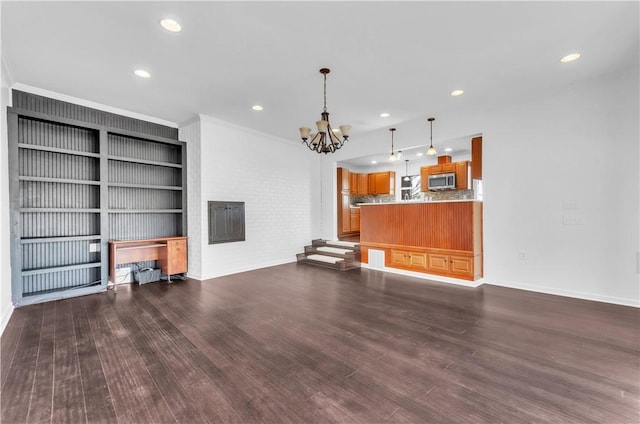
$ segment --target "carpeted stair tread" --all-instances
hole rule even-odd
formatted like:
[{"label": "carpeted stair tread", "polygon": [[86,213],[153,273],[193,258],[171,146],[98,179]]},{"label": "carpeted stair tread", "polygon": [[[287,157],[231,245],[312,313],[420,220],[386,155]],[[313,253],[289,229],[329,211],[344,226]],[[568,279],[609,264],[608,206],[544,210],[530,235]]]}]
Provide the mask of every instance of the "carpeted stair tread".
[{"label": "carpeted stair tread", "polygon": [[349,249],[345,249],[326,246],[328,247],[320,247],[316,248],[316,251],[320,252],[324,252],[338,254],[345,255],[343,254],[353,253],[353,250]]},{"label": "carpeted stair tread", "polygon": [[344,261],[344,259],[340,258],[322,255],[316,254],[312,254],[314,255],[307,255],[306,258],[307,259],[315,261],[328,263],[335,264]]},{"label": "carpeted stair tread", "polygon": [[330,241],[326,241],[327,246],[341,246],[346,247],[355,248],[359,246],[359,243],[343,241],[336,240],[332,240]]}]

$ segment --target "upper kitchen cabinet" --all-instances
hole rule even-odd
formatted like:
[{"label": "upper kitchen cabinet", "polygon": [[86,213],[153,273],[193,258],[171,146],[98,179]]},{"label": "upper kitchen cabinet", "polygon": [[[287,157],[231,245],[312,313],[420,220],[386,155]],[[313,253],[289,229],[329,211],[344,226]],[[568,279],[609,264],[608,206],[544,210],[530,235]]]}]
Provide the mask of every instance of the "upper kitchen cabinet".
[{"label": "upper kitchen cabinet", "polygon": [[471,149],[472,153],[471,172],[471,178],[477,180],[482,180],[482,136],[472,138],[472,145]]},{"label": "upper kitchen cabinet", "polygon": [[368,195],[369,193],[368,178],[368,174],[357,174],[357,190],[356,194],[359,195]]},{"label": "upper kitchen cabinet", "polygon": [[350,171],[346,168],[337,168],[338,176],[338,194],[350,194]]},{"label": "upper kitchen cabinet", "polygon": [[350,172],[350,178],[349,191],[351,195],[355,195],[358,194],[358,178],[360,174],[354,172]]},{"label": "upper kitchen cabinet", "polygon": [[372,173],[368,174],[368,190],[369,194],[375,195],[388,194],[392,195],[395,194],[395,171],[387,171],[385,172],[380,172]]},{"label": "upper kitchen cabinet", "polygon": [[466,190],[470,187],[468,181],[470,161],[460,161],[429,166],[421,167],[421,191],[425,192],[428,191],[428,183],[429,175],[433,175],[451,173],[456,173],[456,190]]}]

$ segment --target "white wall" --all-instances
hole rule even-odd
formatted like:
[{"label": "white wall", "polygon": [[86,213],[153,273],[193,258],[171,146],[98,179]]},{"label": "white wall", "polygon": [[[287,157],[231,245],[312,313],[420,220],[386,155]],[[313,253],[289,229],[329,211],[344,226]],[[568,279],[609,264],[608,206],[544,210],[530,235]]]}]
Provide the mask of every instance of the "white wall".
[{"label": "white wall", "polygon": [[11,301],[11,276],[10,253],[10,233],[9,210],[9,190],[8,167],[8,141],[7,126],[6,107],[10,105],[10,88],[11,84],[9,72],[5,64],[4,60],[0,58],[1,63],[0,68],[0,180],[0,220],[0,334],[2,333],[10,317],[13,307]]},{"label": "white wall", "polygon": [[[518,100],[500,109],[437,116],[439,126],[434,131],[434,142],[474,134],[483,133],[484,227],[485,283],[515,287],[576,297],[640,306],[640,276],[637,271],[640,227],[639,124],[639,97],[638,68],[572,86],[552,96]],[[386,140],[373,134],[356,136],[355,131],[349,145],[334,156],[334,162],[323,165],[325,173],[335,169],[335,162],[383,150]],[[323,224],[323,237],[336,237],[334,220]],[[584,218],[585,225],[563,225],[563,216]],[[426,135],[428,128],[421,119],[401,125],[403,129],[423,127]],[[563,209],[564,201],[575,202],[579,209]],[[326,215],[335,205],[323,204],[323,210]],[[325,186],[323,195],[326,199],[331,188]],[[519,252],[524,252],[525,260],[519,260]]]},{"label": "white wall", "polygon": [[[637,272],[636,255],[639,249],[639,218],[638,199],[640,187],[638,155],[639,143],[638,70],[629,73],[616,75],[570,88],[551,97],[505,108],[488,120],[484,134],[485,255],[486,279],[491,283],[546,292],[640,306],[640,278]],[[563,218],[584,218],[585,225],[563,225]],[[577,209],[564,209],[567,201],[577,204]],[[526,260],[518,259],[519,252],[524,252]]]},{"label": "white wall", "polygon": [[201,280],[202,270],[202,248],[201,221],[202,217],[200,208],[202,192],[201,187],[201,172],[202,162],[200,145],[200,117],[188,123],[180,125],[179,130],[179,139],[186,142],[187,156],[187,222],[188,248],[188,276]]},{"label": "white wall", "polygon": [[[189,265],[194,276],[203,279],[294,261],[296,253],[302,252],[304,246],[320,234],[320,186],[322,181],[319,156],[288,141],[279,139],[209,117],[200,115],[200,131],[201,189],[199,205],[194,206],[199,214],[199,223],[189,223],[189,237],[193,239],[200,238],[200,243],[190,243],[189,247],[195,257],[201,257],[200,270],[196,262]],[[208,245],[207,210],[207,201],[245,201],[245,241],[212,245]],[[187,151],[193,151],[196,140],[187,140]],[[193,166],[190,155],[189,167]],[[195,213],[190,207],[189,214]]]}]

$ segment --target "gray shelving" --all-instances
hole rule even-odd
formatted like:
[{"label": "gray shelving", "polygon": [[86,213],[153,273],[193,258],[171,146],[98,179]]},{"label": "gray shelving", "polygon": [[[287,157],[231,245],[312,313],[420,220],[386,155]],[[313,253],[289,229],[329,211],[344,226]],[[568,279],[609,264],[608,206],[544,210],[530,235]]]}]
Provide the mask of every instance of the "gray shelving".
[{"label": "gray shelving", "polygon": [[108,240],[113,239],[132,239],[184,235],[186,231],[186,158],[185,144],[177,140],[177,130],[14,90],[13,108],[8,108],[12,236],[12,284],[14,304],[19,305],[106,290],[108,275]]}]

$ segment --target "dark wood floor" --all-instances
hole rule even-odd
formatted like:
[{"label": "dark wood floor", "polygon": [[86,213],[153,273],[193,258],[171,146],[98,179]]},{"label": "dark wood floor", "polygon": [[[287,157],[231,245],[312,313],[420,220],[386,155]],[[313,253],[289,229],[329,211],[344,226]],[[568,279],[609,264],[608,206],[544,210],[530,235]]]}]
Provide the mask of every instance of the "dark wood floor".
[{"label": "dark wood floor", "polygon": [[639,310],[489,286],[474,289],[420,281],[407,277],[363,269],[343,273],[301,264],[289,264],[202,282],[189,281],[122,287],[117,291],[15,309],[1,340],[1,423],[60,422],[160,423],[165,422],[371,423],[396,422],[437,423],[639,423]]}]

